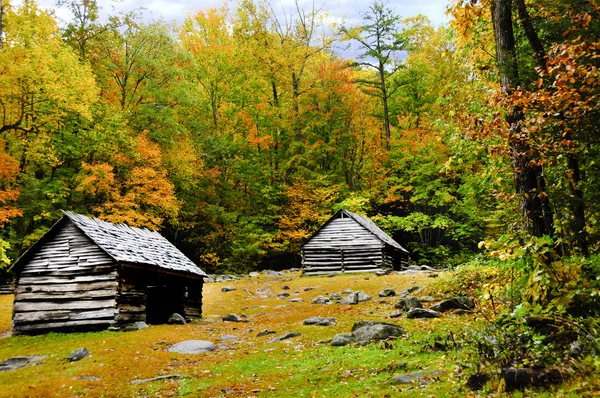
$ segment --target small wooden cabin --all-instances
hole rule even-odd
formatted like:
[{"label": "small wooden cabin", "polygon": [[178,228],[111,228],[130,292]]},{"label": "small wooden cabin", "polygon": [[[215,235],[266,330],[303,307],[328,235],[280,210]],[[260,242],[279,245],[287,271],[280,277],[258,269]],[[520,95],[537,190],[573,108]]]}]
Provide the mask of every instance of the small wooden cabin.
[{"label": "small wooden cabin", "polygon": [[202,290],[205,273],[174,246],[158,233],[147,229],[133,228],[123,224],[114,224],[70,212],[63,212],[64,216],[36,243],[18,259],[12,267],[17,274],[13,312],[13,333],[41,333],[45,332],[101,329],[141,321],[149,323],[165,323],[174,312],[188,317],[202,317]]},{"label": "small wooden cabin", "polygon": [[390,237],[371,221],[347,210],[341,209],[333,216],[301,246],[303,274],[308,275],[325,274],[335,272],[373,272],[385,269],[399,269],[402,258],[407,258],[408,251]]}]

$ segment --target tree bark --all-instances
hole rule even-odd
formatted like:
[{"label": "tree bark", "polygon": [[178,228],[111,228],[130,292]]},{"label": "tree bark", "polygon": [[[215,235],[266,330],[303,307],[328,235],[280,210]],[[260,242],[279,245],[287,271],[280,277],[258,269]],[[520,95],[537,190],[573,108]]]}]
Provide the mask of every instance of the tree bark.
[{"label": "tree bark", "polygon": [[[553,215],[546,189],[545,177],[535,149],[531,147],[527,134],[522,131],[521,124],[523,120],[523,114],[521,109],[511,105],[505,118],[509,126],[509,136],[510,154],[514,170],[515,188],[520,197],[520,206],[525,225],[530,235],[535,236],[551,235],[553,231]],[[509,99],[520,84],[514,34],[512,22],[512,0],[492,0],[491,7],[492,21],[496,47],[496,51],[502,94]]]}]

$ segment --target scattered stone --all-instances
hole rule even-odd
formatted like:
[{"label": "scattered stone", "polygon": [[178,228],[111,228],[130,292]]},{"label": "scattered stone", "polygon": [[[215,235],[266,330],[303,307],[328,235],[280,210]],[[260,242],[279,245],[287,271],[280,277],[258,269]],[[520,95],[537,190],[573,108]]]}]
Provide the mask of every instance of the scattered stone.
[{"label": "scattered stone", "polygon": [[489,374],[487,373],[477,373],[469,377],[466,384],[469,389],[476,391],[481,390],[490,379],[491,378]]},{"label": "scattered stone", "polygon": [[547,387],[551,384],[558,384],[564,381],[564,372],[557,368],[552,368],[548,369],[542,368],[509,368],[505,369],[501,369],[500,379],[504,379],[507,393],[517,390],[522,390],[528,387]]},{"label": "scattered stone", "polygon": [[213,275],[211,276],[214,281],[215,282],[219,283],[226,282],[236,281],[240,279],[238,276],[232,275]]},{"label": "scattered stone", "polygon": [[473,299],[466,297],[456,297],[454,298],[448,299],[441,302],[430,307],[430,309],[439,312],[444,312],[456,309],[470,310],[476,307]]},{"label": "scattered stone", "polygon": [[390,274],[392,270],[388,268],[380,270],[379,270],[375,272],[375,275],[378,276],[384,276]]},{"label": "scattered stone", "polygon": [[416,318],[438,318],[442,315],[438,312],[430,309],[418,308],[412,308],[408,311],[407,316],[407,318],[415,319]]},{"label": "scattered stone", "polygon": [[257,294],[259,298],[267,298],[274,297],[275,295],[275,293],[269,288],[260,288],[256,289],[256,294]]},{"label": "scattered stone", "polygon": [[276,332],[272,330],[266,329],[265,329],[258,333],[256,337],[262,337],[271,334],[275,334]]},{"label": "scattered stone", "polygon": [[229,314],[222,318],[223,321],[226,322],[249,322],[248,320],[244,319],[237,315],[233,314]]},{"label": "scattered stone", "polygon": [[372,326],[380,324],[396,327],[397,325],[390,323],[378,321],[366,320],[359,320],[354,323],[351,330],[353,332],[363,327],[368,326]]},{"label": "scattered stone", "polygon": [[577,358],[583,353],[584,349],[584,347],[577,341],[575,341],[570,344],[570,349],[568,353],[568,356],[573,358]]},{"label": "scattered stone", "polygon": [[251,277],[259,277],[260,275],[260,273],[258,272],[250,272],[249,275]]},{"label": "scattered stone", "polygon": [[331,340],[330,345],[333,346],[344,346],[352,343],[355,341],[352,333],[340,333],[342,334],[338,334]]},{"label": "scattered stone", "polygon": [[403,312],[397,312],[390,314],[389,317],[392,318],[397,318],[402,316],[403,314]]},{"label": "scattered stone", "polygon": [[238,337],[237,336],[229,335],[224,335],[218,340],[223,341],[237,341],[238,339]]},{"label": "scattered stone", "polygon": [[214,351],[216,349],[216,345],[210,341],[196,340],[188,340],[172,345],[166,350],[169,352],[174,352],[184,354],[194,354]]},{"label": "scattered stone", "polygon": [[360,292],[355,292],[342,299],[339,304],[346,305],[353,305],[357,304],[361,302],[367,301],[371,299],[371,297],[359,291]]},{"label": "scattered stone", "polygon": [[130,383],[134,385],[160,380],[170,379],[181,378],[186,378],[190,377],[186,375],[175,374],[173,375],[168,375],[160,376],[148,379],[134,380]]},{"label": "scattered stone", "polygon": [[100,381],[101,379],[100,377],[94,376],[80,376],[79,377],[75,377],[73,378],[77,380],[88,381]]},{"label": "scattered stone", "polygon": [[374,325],[361,327],[353,332],[354,337],[356,341],[364,343],[368,343],[372,341],[377,341],[386,340],[393,337],[399,337],[404,335],[407,333],[400,327],[395,325],[383,324],[379,323]]},{"label": "scattered stone", "polygon": [[401,294],[401,298],[405,297],[418,290],[419,288],[418,286],[414,286],[404,290]]},{"label": "scattered stone", "polygon": [[318,296],[312,300],[312,304],[326,304],[330,302],[330,299],[326,297],[322,296]]},{"label": "scattered stone", "polygon": [[6,360],[0,363],[0,372],[13,370],[33,365],[47,357],[43,355],[41,356],[23,356],[13,357]]},{"label": "scattered stone", "polygon": [[330,326],[336,323],[337,319],[332,317],[328,317],[324,318],[320,317],[312,317],[305,319],[303,322],[304,325],[313,325],[326,326]]},{"label": "scattered stone", "polygon": [[388,297],[395,296],[396,294],[396,293],[393,289],[389,288],[386,288],[379,292],[378,295],[380,297]]},{"label": "scattered stone", "polygon": [[275,309],[279,309],[286,308],[289,306],[285,305],[278,305],[272,308]]},{"label": "scattered stone", "polygon": [[301,334],[297,332],[289,332],[291,333],[287,333],[281,336],[279,336],[269,341],[269,343],[273,343],[288,339],[295,337],[302,335]]},{"label": "scattered stone", "polygon": [[298,302],[302,302],[306,301],[302,298],[296,298],[288,300],[288,302],[294,303]]},{"label": "scattered stone", "polygon": [[408,311],[413,308],[423,308],[422,304],[419,301],[416,297],[412,296],[407,296],[402,298],[401,298],[398,303],[395,304],[394,308],[399,309],[401,309],[405,311]]},{"label": "scattered stone", "polygon": [[286,285],[285,285],[280,288],[283,290],[290,290],[290,287]]},{"label": "scattered stone", "polygon": [[186,322],[185,318],[181,315],[177,313],[173,313],[170,317],[167,322],[169,324],[177,324],[184,325],[187,323]]},{"label": "scattered stone", "polygon": [[221,287],[221,291],[225,293],[228,292],[229,292],[237,290],[235,287],[230,286],[226,286],[222,288]]},{"label": "scattered stone", "polygon": [[315,289],[315,287],[306,287],[302,290],[305,291],[310,291]]},{"label": "scattered stone", "polygon": [[69,362],[73,362],[78,361],[90,355],[89,351],[85,348],[81,348],[72,352],[68,355],[67,359]]},{"label": "scattered stone", "polygon": [[342,297],[336,293],[334,293],[330,295],[329,298],[332,301],[337,301],[342,300]]},{"label": "scattered stone", "polygon": [[263,271],[263,273],[264,275],[273,277],[276,276],[280,276],[281,274],[282,273],[272,270],[267,270]]},{"label": "scattered stone", "polygon": [[343,294],[349,294],[353,292],[353,290],[351,289],[345,289],[345,290],[340,293]]},{"label": "scattered stone", "polygon": [[281,293],[277,295],[278,300],[279,299],[283,299],[288,297],[291,295],[288,293]]},{"label": "scattered stone", "polygon": [[435,370],[431,371],[421,371],[409,373],[395,376],[391,379],[393,384],[413,384],[417,383],[421,385],[427,384],[437,380],[437,375],[443,374],[447,373],[444,371]]},{"label": "scattered stone", "polygon": [[136,331],[148,328],[148,326],[146,323],[146,322],[141,321],[137,321],[132,324],[125,326],[122,330],[126,332],[132,331]]}]

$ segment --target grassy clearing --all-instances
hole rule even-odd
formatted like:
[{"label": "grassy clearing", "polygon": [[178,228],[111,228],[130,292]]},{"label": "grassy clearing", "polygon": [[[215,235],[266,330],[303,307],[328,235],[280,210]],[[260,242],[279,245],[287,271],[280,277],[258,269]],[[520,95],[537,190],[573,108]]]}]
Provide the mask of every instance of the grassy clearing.
[{"label": "grassy clearing", "polygon": [[[4,337],[0,341],[0,360],[19,355],[48,355],[40,365],[0,374],[0,396],[13,397],[78,397],[186,396],[219,397],[332,397],[375,396],[448,397],[473,395],[463,387],[460,346],[442,350],[432,349],[435,340],[445,341],[450,335],[460,337],[464,328],[476,325],[483,315],[451,316],[431,320],[389,319],[396,298],[377,298],[377,292],[389,286],[399,292],[412,286],[424,287],[433,281],[425,276],[399,276],[345,275],[332,278],[320,277],[300,278],[296,273],[278,277],[262,277],[221,284],[205,284],[204,320],[183,326],[161,325],[131,333],[107,332]],[[406,338],[397,340],[389,345],[375,344],[364,347],[331,347],[317,342],[331,338],[337,333],[348,332],[354,322],[360,319],[385,320],[397,323],[408,331]],[[237,341],[223,341],[224,347],[212,353],[193,355],[185,355],[166,352],[168,345],[188,339],[210,340],[218,344],[223,336],[237,336]],[[347,288],[369,294],[373,300],[354,306],[310,304],[315,296],[341,292]],[[391,376],[419,370],[443,370],[447,372],[425,388],[408,385],[395,386],[390,383]],[[12,296],[0,296],[0,333],[9,331]],[[331,316],[338,319],[338,323],[332,327],[304,326],[301,321],[311,316]],[[70,352],[81,347],[87,347],[93,356],[74,363],[64,361]],[[281,293],[284,285],[290,286],[288,299],[259,298],[257,292]],[[246,316],[249,323],[224,323],[218,317],[232,313]],[[135,384],[131,381],[151,378],[162,375],[182,375],[186,377]],[[300,332],[301,336],[275,343],[268,343],[272,338],[287,332]],[[274,329],[277,334],[260,337],[255,336],[263,329]],[[235,291],[224,293],[220,289],[227,285],[235,287]],[[303,297],[305,302],[290,303],[289,298]]]}]

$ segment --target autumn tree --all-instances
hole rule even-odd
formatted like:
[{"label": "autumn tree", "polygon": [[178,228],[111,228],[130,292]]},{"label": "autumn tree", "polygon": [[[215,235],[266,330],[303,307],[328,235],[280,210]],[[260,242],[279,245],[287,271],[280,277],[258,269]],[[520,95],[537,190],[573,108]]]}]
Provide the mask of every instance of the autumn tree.
[{"label": "autumn tree", "polygon": [[341,29],[345,40],[351,40],[357,42],[362,53],[357,56],[356,65],[373,70],[374,74],[373,78],[363,79],[359,81],[365,88],[365,92],[380,99],[383,108],[382,117],[386,140],[388,148],[391,137],[391,118],[389,106],[389,101],[395,90],[390,85],[390,80],[400,68],[399,58],[399,52],[405,49],[405,41],[400,31],[400,17],[383,3],[375,0],[369,7],[369,11],[362,14],[363,23],[351,28],[345,27]]}]

